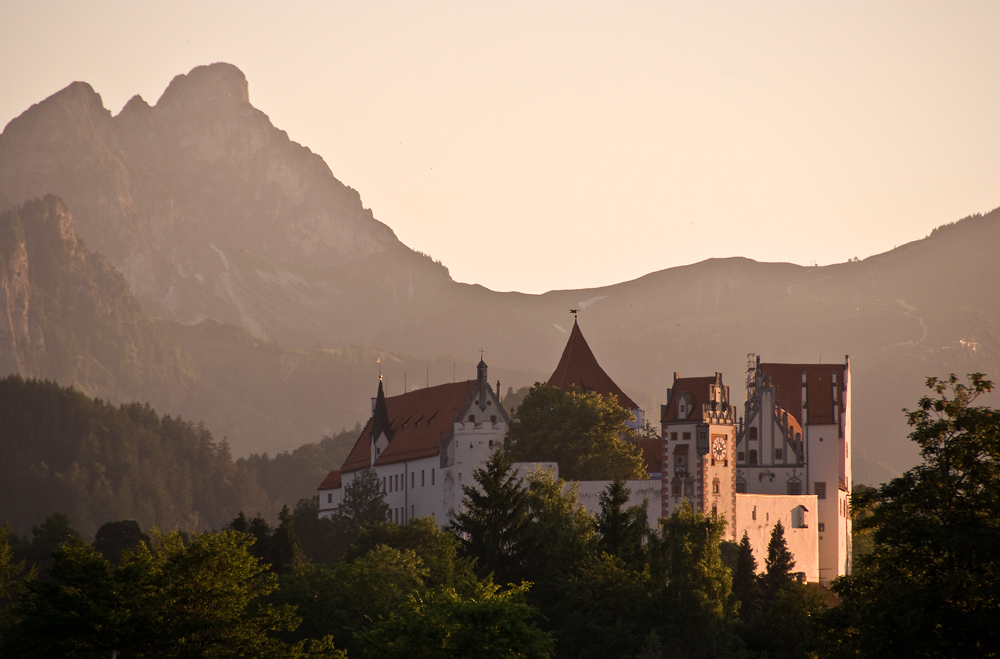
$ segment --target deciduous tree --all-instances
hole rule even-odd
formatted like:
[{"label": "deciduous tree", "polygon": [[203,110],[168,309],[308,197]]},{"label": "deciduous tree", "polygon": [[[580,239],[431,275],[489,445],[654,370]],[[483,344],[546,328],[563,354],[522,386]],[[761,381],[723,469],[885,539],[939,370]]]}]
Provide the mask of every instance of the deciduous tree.
[{"label": "deciduous tree", "polygon": [[994,388],[981,374],[972,374],[967,385],[953,375],[946,379],[928,378],[927,385],[934,395],[922,397],[916,410],[907,412],[912,438],[920,447],[923,463],[877,489],[855,493],[851,502],[859,530],[872,534],[872,550],[858,559],[851,575],[836,579],[832,589],[843,601],[826,615],[830,633],[824,645],[829,656],[929,657],[934,656],[1000,657],[1000,627],[997,623],[1000,605],[1000,410],[972,405],[978,397]]},{"label": "deciduous tree", "polygon": [[639,446],[626,440],[631,434],[625,422],[632,420],[632,414],[619,406],[615,397],[605,398],[596,393],[585,393],[575,388],[568,391],[536,383],[521,402],[507,434],[506,446],[514,461],[557,462],[560,468],[560,475],[569,480],[641,479],[647,476]]}]

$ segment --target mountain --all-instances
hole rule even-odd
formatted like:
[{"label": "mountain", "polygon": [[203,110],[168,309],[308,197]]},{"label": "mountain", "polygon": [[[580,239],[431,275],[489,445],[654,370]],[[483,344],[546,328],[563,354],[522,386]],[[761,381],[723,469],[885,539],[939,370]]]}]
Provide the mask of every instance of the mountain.
[{"label": "mountain", "polygon": [[90,252],[76,236],[71,215],[62,200],[50,195],[0,213],[0,307],[5,313],[0,316],[0,372],[54,380],[86,390],[97,396],[116,396],[122,391],[134,391],[136,396],[156,399],[168,405],[178,404],[196,377],[197,367],[170,341],[165,339],[129,293],[127,281],[104,258]]},{"label": "mountain", "polygon": [[[686,376],[721,371],[739,401],[749,351],[770,362],[839,361],[852,356],[856,477],[863,482],[878,482],[916,461],[901,408],[916,406],[926,376],[977,371],[1000,374],[999,212],[967,218],[890,252],[860,261],[819,267],[723,258],[666,270],[614,286],[531,295],[495,292],[451,280],[444,266],[406,247],[362,205],[359,194],[337,180],[319,156],[295,143],[250,104],[246,77],[230,64],[213,64],[176,77],[153,107],[135,97],[114,117],[89,85],[76,82],[13,119],[0,136],[0,209],[51,193],[64,197],[83,240],[124,274],[133,293],[158,326],[195,364],[202,393],[195,400],[162,409],[206,420],[218,435],[227,434],[236,451],[283,449],[366,419],[379,355],[390,388],[445,382],[460,365],[472,367],[483,348],[492,372],[514,387],[549,377],[566,342],[570,308],[582,309],[579,323],[607,373],[654,418],[675,370]],[[491,267],[488,249],[482,267]]]}]

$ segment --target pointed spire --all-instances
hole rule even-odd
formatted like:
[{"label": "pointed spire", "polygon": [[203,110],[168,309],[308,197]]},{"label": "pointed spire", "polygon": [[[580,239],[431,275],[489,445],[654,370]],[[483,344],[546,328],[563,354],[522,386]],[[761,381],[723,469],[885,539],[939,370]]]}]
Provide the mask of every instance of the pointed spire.
[{"label": "pointed spire", "polygon": [[391,440],[392,434],[382,380],[380,375],[378,391],[375,406],[373,413],[372,428],[372,439],[377,440],[380,435],[385,432],[387,439]]},{"label": "pointed spire", "polygon": [[575,322],[559,363],[546,384],[566,390],[574,385],[586,391],[592,391],[605,396],[615,394],[621,407],[630,410],[638,408],[637,404],[621,390],[599,364],[584,337],[577,322]]}]

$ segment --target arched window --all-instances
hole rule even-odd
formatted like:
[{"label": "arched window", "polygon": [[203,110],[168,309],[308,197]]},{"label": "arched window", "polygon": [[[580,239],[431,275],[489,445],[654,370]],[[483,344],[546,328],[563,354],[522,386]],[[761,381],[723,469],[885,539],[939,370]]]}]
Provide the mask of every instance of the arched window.
[{"label": "arched window", "polygon": [[797,479],[790,479],[787,483],[787,495],[801,495],[801,481]]}]

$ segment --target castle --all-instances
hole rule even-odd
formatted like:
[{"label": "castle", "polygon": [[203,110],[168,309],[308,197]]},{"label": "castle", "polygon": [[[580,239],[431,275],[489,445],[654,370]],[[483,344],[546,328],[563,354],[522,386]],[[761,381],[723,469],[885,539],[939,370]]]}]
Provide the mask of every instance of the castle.
[{"label": "castle", "polygon": [[[746,375],[746,400],[740,417],[720,373],[703,377],[675,377],[660,411],[660,436],[641,436],[637,439],[647,466],[647,479],[628,482],[632,504],[647,500],[650,525],[669,515],[686,498],[696,511],[724,516],[731,541],[748,534],[760,569],[774,523],[781,520],[789,548],[804,581],[826,583],[850,571],[851,523],[848,507],[851,440],[850,364],[773,364],[751,356]],[[472,471],[482,466],[493,451],[502,446],[511,419],[487,379],[487,364],[480,360],[475,380],[444,384],[386,398],[381,380],[370,418],[341,469],[330,472],[319,488],[320,516],[332,516],[342,501],[344,489],[361,470],[372,467],[380,480],[392,521],[404,524],[417,517],[432,516],[443,524],[451,520],[462,505],[462,484],[472,484]],[[645,427],[645,413],[602,369],[575,322],[560,360],[547,385],[616,396],[620,405],[634,414],[633,430]],[[579,502],[591,513],[599,510],[598,497],[609,481],[577,482]]]}]

